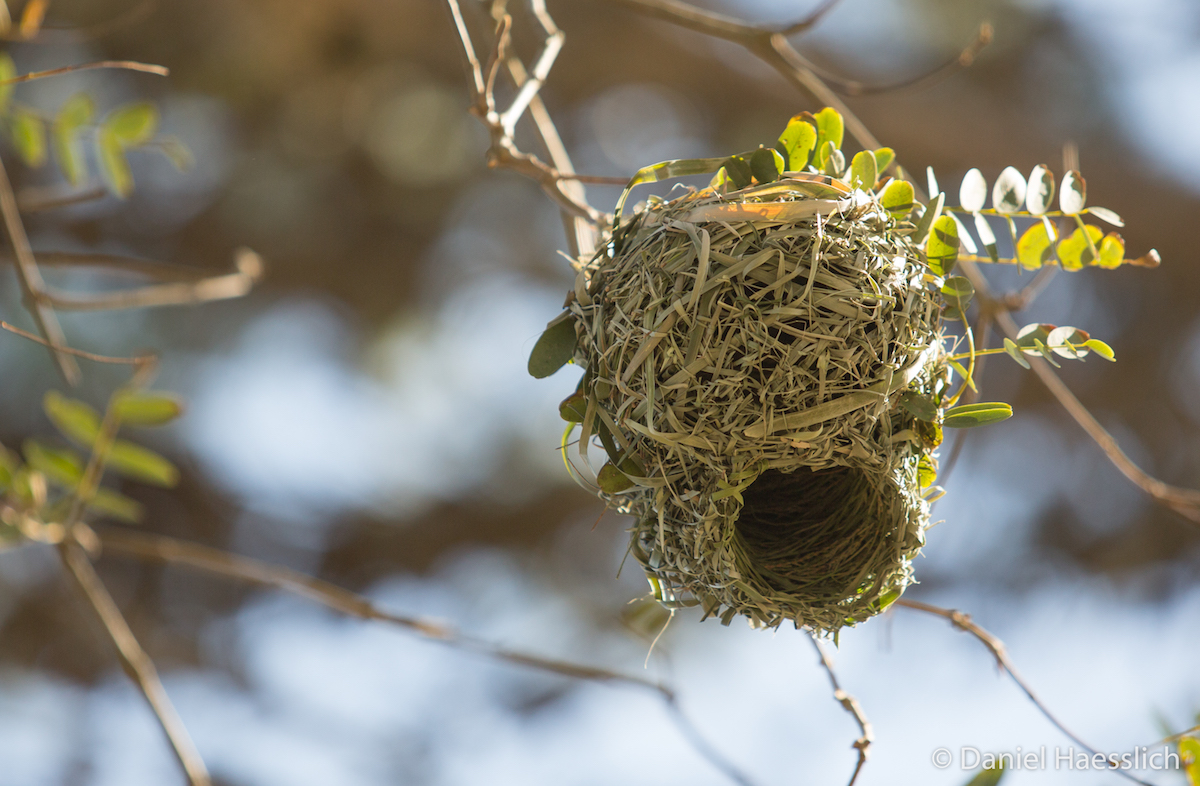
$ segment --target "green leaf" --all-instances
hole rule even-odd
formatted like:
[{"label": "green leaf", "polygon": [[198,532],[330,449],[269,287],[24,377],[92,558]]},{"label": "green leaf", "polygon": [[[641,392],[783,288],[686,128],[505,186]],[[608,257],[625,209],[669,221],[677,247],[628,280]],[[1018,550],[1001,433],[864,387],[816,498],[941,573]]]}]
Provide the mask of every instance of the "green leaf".
[{"label": "green leaf", "polygon": [[938,276],[946,276],[951,272],[955,265],[958,256],[959,244],[957,225],[952,216],[941,216],[933,224],[926,246],[926,254],[931,270]]},{"label": "green leaf", "polygon": [[42,166],[47,159],[47,144],[45,123],[37,113],[19,106],[14,111],[11,118],[10,132],[15,149],[25,165],[35,168]]},{"label": "green leaf", "polygon": [[100,433],[101,417],[97,411],[84,402],[66,397],[56,391],[48,391],[43,397],[43,408],[49,419],[64,436],[82,446],[90,448]]},{"label": "green leaf", "polygon": [[823,173],[836,178],[841,178],[846,167],[846,163],[842,151],[833,145],[832,141],[826,141],[820,149],[823,154]]},{"label": "green leaf", "polygon": [[1048,263],[1053,261],[1055,249],[1044,224],[1039,222],[1030,226],[1017,242],[1016,248],[1018,259],[1023,267],[1030,269],[1037,269]]},{"label": "green leaf", "polygon": [[898,403],[902,408],[920,420],[929,421],[935,421],[937,414],[937,406],[931,398],[915,391],[907,390],[900,395]]},{"label": "green leaf", "polygon": [[816,147],[817,132],[812,123],[808,119],[811,115],[806,114],[793,116],[784,131],[779,138],[779,142],[786,152],[788,160],[787,167],[788,171],[802,171],[808,163],[812,152]]},{"label": "green leaf", "polygon": [[886,186],[880,198],[881,205],[892,217],[903,220],[912,210],[914,205],[914,189],[910,182],[893,179]]},{"label": "green leaf", "polygon": [[141,426],[155,426],[167,423],[181,416],[184,408],[180,399],[172,394],[151,392],[127,391],[116,395],[112,404],[116,414],[123,423]]},{"label": "green leaf", "polygon": [[928,455],[922,455],[918,463],[918,477],[919,487],[923,489],[933,485],[937,478],[937,466],[933,459]]},{"label": "green leaf", "polygon": [[946,412],[943,422],[943,427],[956,428],[970,428],[1001,421],[1011,417],[1013,413],[1011,406],[1003,402],[982,402],[952,408]]},{"label": "green leaf", "polygon": [[751,171],[756,181],[761,184],[771,183],[778,179],[780,174],[783,169],[782,158],[778,152],[772,149],[761,147],[752,154],[750,161]]},{"label": "green leaf", "polygon": [[1070,170],[1064,177],[1060,188],[1059,201],[1062,212],[1068,215],[1074,215],[1083,211],[1086,201],[1086,182],[1078,171]]},{"label": "green leaf", "polygon": [[941,288],[941,292],[947,304],[957,309],[961,313],[965,313],[968,306],[975,293],[974,287],[968,279],[962,276],[949,276]]},{"label": "green leaf", "polygon": [[[0,54],[0,82],[4,82],[12,79],[17,76],[17,71],[14,62],[11,57],[6,51]],[[0,116],[7,114],[13,91],[15,84],[10,83],[8,84],[0,84]]]},{"label": "green leaf", "polygon": [[48,479],[68,488],[74,488],[82,478],[85,466],[83,459],[72,450],[52,448],[32,439],[26,439],[22,446],[23,452],[29,468],[43,473]]},{"label": "green leaf", "polygon": [[1116,213],[1109,209],[1101,207],[1088,207],[1082,212],[1088,213],[1113,226],[1121,227],[1125,226],[1123,219]]},{"label": "green leaf", "polygon": [[144,516],[144,508],[140,503],[108,488],[100,487],[96,491],[94,496],[87,506],[91,510],[96,513],[113,517],[131,523],[140,523]]},{"label": "green leaf", "polygon": [[874,153],[867,151],[861,151],[852,158],[850,169],[849,184],[854,188],[861,189],[868,192],[874,189],[878,174],[877,161]]},{"label": "green leaf", "polygon": [[588,401],[586,396],[581,392],[576,392],[563,401],[559,407],[559,413],[561,418],[566,421],[572,423],[582,423],[586,415]]},{"label": "green leaf", "polygon": [[997,239],[989,223],[981,213],[976,213],[974,216],[974,222],[976,231],[980,238],[988,255],[992,262],[999,262]]},{"label": "green leaf", "polygon": [[912,238],[914,242],[919,243],[925,240],[933,224],[941,215],[945,199],[945,193],[938,193],[936,197],[926,206],[922,215],[918,221]]},{"label": "green leaf", "polygon": [[533,347],[528,363],[528,371],[535,378],[545,378],[556,372],[570,361],[574,355],[576,344],[575,320],[568,314],[552,322]]},{"label": "green leaf", "polygon": [[953,213],[948,213],[954,220],[956,224],[959,239],[961,246],[968,254],[975,255],[979,252],[973,238],[957,214]]},{"label": "green leaf", "polygon": [[18,471],[20,464],[19,459],[15,456],[6,448],[0,444],[0,493],[7,491],[12,485],[14,476]]},{"label": "green leaf", "polygon": [[1039,344],[1044,345],[1050,334],[1057,326],[1052,324],[1044,323],[1032,323],[1023,327],[1018,331],[1016,343],[1026,355],[1038,355],[1043,353],[1037,348]]},{"label": "green leaf", "polygon": [[994,209],[1003,214],[1010,214],[1018,212],[1025,201],[1027,186],[1024,176],[1017,170],[1011,166],[1004,169],[993,186],[992,199]]},{"label": "green leaf", "polygon": [[1051,206],[1055,190],[1055,181],[1053,173],[1044,165],[1039,164],[1031,171],[1028,182],[1028,187],[1026,195],[1026,202],[1029,212],[1036,216],[1044,214]]},{"label": "green leaf", "polygon": [[1098,339],[1092,338],[1085,342],[1086,347],[1099,356],[1111,362],[1115,362],[1115,355],[1111,347],[1104,342]]},{"label": "green leaf", "polygon": [[1185,772],[1189,786],[1200,786],[1200,739],[1192,737],[1183,737],[1178,741],[1178,746],[1181,763],[1185,766]]},{"label": "green leaf", "polygon": [[597,482],[601,490],[611,494],[619,493],[633,487],[634,483],[619,469],[610,461],[604,464],[597,476]]},{"label": "green leaf", "polygon": [[71,185],[77,187],[83,185],[87,179],[87,170],[86,159],[79,131],[92,122],[94,114],[94,104],[90,96],[85,93],[75,93],[60,108],[54,120],[51,133],[55,155],[63,174]]},{"label": "green leaf", "polygon": [[179,478],[179,471],[169,460],[155,452],[135,444],[117,439],[112,445],[108,458],[107,466],[117,472],[146,483],[167,487],[175,487]]},{"label": "green leaf", "polygon": [[1102,238],[1102,231],[1099,227],[1089,225],[1075,229],[1070,236],[1060,241],[1057,245],[1057,254],[1061,265],[1064,270],[1073,271],[1081,269],[1085,266],[1093,264],[1096,260],[1092,250]]},{"label": "green leaf", "polygon": [[1057,355],[1071,359],[1081,359],[1090,353],[1085,343],[1090,340],[1090,334],[1086,331],[1069,326],[1060,326],[1051,331],[1044,342]]},{"label": "green leaf", "polygon": [[966,786],[996,786],[1001,780],[1005,772],[1002,760],[994,768],[984,768],[967,782]]},{"label": "green leaf", "polygon": [[876,168],[878,176],[882,176],[885,171],[892,163],[895,159],[895,153],[893,149],[889,147],[883,147],[874,151],[874,155],[876,159]]},{"label": "green leaf", "polygon": [[976,213],[984,207],[987,197],[987,182],[979,168],[972,168],[965,175],[960,186],[959,199],[960,206],[969,213]]},{"label": "green leaf", "polygon": [[817,132],[817,136],[815,148],[818,152],[819,158],[815,163],[818,169],[823,169],[828,161],[829,154],[824,145],[831,142],[833,149],[840,149],[843,143],[844,131],[844,124],[842,116],[834,109],[827,107],[814,115]]},{"label": "green leaf", "polygon": [[743,157],[734,155],[724,161],[723,168],[736,189],[741,189],[751,185],[753,178],[753,171],[750,165]]},{"label": "green leaf", "polygon": [[1101,268],[1114,269],[1124,264],[1125,250],[1125,245],[1121,236],[1114,232],[1109,232],[1101,241],[1098,248],[1099,258],[1095,264]]},{"label": "green leaf", "polygon": [[105,128],[101,128],[96,137],[96,151],[102,177],[113,193],[124,200],[133,192],[133,178],[123,147],[113,134]]},{"label": "green leaf", "polygon": [[1009,338],[1004,338],[1004,348],[1007,353],[1013,360],[1026,369],[1030,369],[1031,365],[1025,357],[1018,345]]},{"label": "green leaf", "polygon": [[106,116],[100,129],[109,133],[125,148],[139,147],[150,141],[157,131],[159,123],[159,114],[157,108],[153,103],[143,101],[117,108]]}]

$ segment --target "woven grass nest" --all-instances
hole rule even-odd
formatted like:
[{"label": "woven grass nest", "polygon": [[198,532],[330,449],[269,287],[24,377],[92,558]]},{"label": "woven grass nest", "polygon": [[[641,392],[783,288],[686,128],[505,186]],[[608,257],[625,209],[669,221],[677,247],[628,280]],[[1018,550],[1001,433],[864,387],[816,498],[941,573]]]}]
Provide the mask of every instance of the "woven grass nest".
[{"label": "woven grass nest", "polygon": [[891,151],[859,154],[847,168],[825,112],[793,118],[814,132],[790,150],[786,131],[780,145],[724,160],[667,162],[641,171],[632,184],[716,169],[712,186],[668,199],[653,198],[616,224],[610,245],[582,262],[565,313],[550,325],[531,358],[531,372],[554,351],[587,370],[577,392],[561,407],[583,447],[598,439],[610,457],[591,488],[613,509],[633,517],[630,551],[644,569],[658,599],[669,606],[698,605],[727,624],[739,614],[756,626],[775,627],[786,621],[828,634],[881,612],[913,581],[911,562],[922,547],[930,516],[927,496],[949,380],[942,328],[944,278],[931,273],[931,248],[917,244],[922,231],[909,184],[881,176]]}]

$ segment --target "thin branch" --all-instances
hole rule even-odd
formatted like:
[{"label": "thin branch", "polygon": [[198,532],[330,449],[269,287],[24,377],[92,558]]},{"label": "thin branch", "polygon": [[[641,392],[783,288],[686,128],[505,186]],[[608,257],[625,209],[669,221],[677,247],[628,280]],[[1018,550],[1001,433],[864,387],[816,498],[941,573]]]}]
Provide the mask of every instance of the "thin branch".
[{"label": "thin branch", "polygon": [[0,321],[0,329],[8,331],[27,339],[51,348],[55,351],[99,363],[141,366],[151,365],[157,362],[157,357],[152,354],[130,357],[115,357],[96,354],[61,345],[52,345],[40,336],[18,328],[6,322]]},{"label": "thin branch", "polygon": [[43,301],[44,284],[21,219],[12,187],[2,161],[0,161],[0,212],[17,262],[16,268],[24,297],[25,305],[33,317],[39,332],[48,346],[64,379],[71,385],[75,385],[79,380],[81,372],[78,365],[72,356],[56,349],[67,345],[63,331],[56,315],[51,307]]},{"label": "thin branch", "polygon": [[60,556],[65,567],[97,615],[116,648],[122,667],[141,690],[153,710],[192,786],[211,786],[211,780],[202,759],[165,691],[152,660],[141,647],[113,599],[106,589],[84,550],[78,543],[68,540],[58,546]]},{"label": "thin branch", "polygon": [[[901,598],[893,604],[944,618],[950,621],[954,627],[971,634],[987,648],[1001,670],[1007,672],[1026,696],[1057,729],[1092,756],[1096,755],[1097,751],[1064,725],[1037,696],[1029,685],[1017,671],[1007,653],[1004,643],[990,632],[973,622],[970,615],[953,609],[947,609],[916,601]],[[1134,777],[1124,770],[1110,762],[1110,769],[1131,781],[1146,786],[1154,786]]]},{"label": "thin branch", "polygon": [[874,739],[873,729],[856,698],[846,692],[841,688],[832,663],[824,647],[816,636],[810,633],[810,638],[818,654],[820,661],[830,680],[834,693],[834,697],[854,719],[860,729],[860,737],[851,745],[858,753],[857,763],[847,786],[853,786],[868,758],[868,750]]},{"label": "thin branch", "polygon": [[[532,78],[523,79],[518,86],[518,93],[511,106],[502,112],[495,107],[495,99],[464,20],[459,0],[446,0],[460,40],[463,56],[470,74],[473,100],[471,110],[483,123],[489,132],[488,165],[494,168],[508,168],[535,181],[567,214],[582,218],[595,226],[604,226],[606,217],[578,196],[578,184],[567,188],[558,169],[519,149],[513,138],[513,129],[506,126],[506,121],[515,124],[526,107],[532,107],[544,78],[536,69],[547,72],[562,44],[562,33],[553,25],[543,7],[534,9],[548,35]],[[494,55],[498,60],[503,53],[509,23],[504,21],[509,15],[501,12],[497,24],[497,39],[493,48]],[[543,135],[549,146],[551,138]]]},{"label": "thin branch", "polygon": [[128,70],[164,76],[169,75],[169,69],[163,66],[130,61],[107,60],[90,63],[67,66],[19,75],[5,80],[0,80],[0,86],[11,85],[28,81],[83,71],[102,69],[111,69]]},{"label": "thin branch", "polygon": [[61,310],[84,311],[121,310],[190,304],[242,297],[251,291],[263,274],[262,259],[250,249],[238,249],[235,259],[236,272],[188,282],[167,283],[102,293],[73,294],[48,286],[43,286],[43,298],[46,303]]},{"label": "thin branch", "polygon": [[323,580],[280,566],[201,545],[161,536],[121,529],[100,529],[98,536],[101,550],[140,559],[181,566],[288,592],[352,617],[389,623],[439,643],[509,663],[580,680],[621,684],[653,691],[664,701],[674,722],[697,753],[737,783],[750,786],[750,781],[712,747],[683,713],[673,690],[661,683],[600,668],[557,660],[512,650],[462,633],[441,621],[392,613],[382,609],[365,597]]},{"label": "thin branch", "polygon": [[782,35],[789,36],[798,33],[807,31],[819,23],[841,0],[827,0],[807,17],[785,27],[779,31]]},{"label": "thin branch", "polygon": [[98,187],[83,191],[63,194],[59,188],[35,187],[22,190],[17,196],[17,204],[20,211],[24,213],[44,211],[93,201],[103,198],[109,194],[108,190],[102,187]]},{"label": "thin branch", "polygon": [[[1200,525],[1200,491],[1170,485],[1146,473],[1123,452],[1116,440],[1075,396],[1044,359],[1031,356],[1030,361],[1033,371],[1060,404],[1100,448],[1112,464],[1130,481],[1157,501],[1173,510],[1194,524]],[[986,279],[973,261],[960,259],[960,266],[971,282],[981,303],[991,304],[995,311],[995,319],[1007,336],[1015,342],[1019,328],[1011,315],[994,296]]]}]

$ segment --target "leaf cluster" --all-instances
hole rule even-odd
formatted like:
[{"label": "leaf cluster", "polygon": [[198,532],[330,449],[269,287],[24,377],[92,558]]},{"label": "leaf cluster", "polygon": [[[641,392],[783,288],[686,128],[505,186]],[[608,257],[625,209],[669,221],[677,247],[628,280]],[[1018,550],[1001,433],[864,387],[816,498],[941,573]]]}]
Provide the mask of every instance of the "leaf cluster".
[{"label": "leaf cluster", "polygon": [[182,415],[183,408],[178,398],[168,393],[125,389],[117,391],[110,399],[104,416],[86,403],[50,390],[43,399],[43,410],[67,444],[31,439],[24,440],[20,455],[0,445],[0,492],[3,496],[5,517],[0,525],[0,540],[55,539],[49,532],[72,516],[72,511],[78,509],[132,523],[140,522],[144,513],[141,504],[111,488],[98,485],[106,469],[137,482],[163,487],[175,487],[180,472],[166,457],[133,442],[116,437],[120,426],[160,426]]}]

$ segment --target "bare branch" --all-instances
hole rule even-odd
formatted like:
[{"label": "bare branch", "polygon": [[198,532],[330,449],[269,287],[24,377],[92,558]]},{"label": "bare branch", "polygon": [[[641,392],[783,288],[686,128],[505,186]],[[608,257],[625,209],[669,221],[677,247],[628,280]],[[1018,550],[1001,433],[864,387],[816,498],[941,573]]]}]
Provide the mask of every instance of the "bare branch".
[{"label": "bare branch", "polygon": [[260,279],[263,273],[263,264],[259,255],[247,248],[237,250],[235,258],[236,272],[193,281],[151,285],[125,290],[101,293],[73,294],[45,285],[43,289],[43,297],[46,303],[61,310],[84,311],[118,310],[191,304],[241,297],[247,294]]},{"label": "bare branch", "polygon": [[78,192],[62,193],[61,189],[50,187],[32,187],[23,189],[17,196],[17,206],[22,213],[37,212],[84,203],[100,199],[108,195],[108,190],[100,187]]},{"label": "bare branch", "polygon": [[154,535],[115,529],[104,529],[99,534],[102,546],[106,551],[187,567],[289,592],[344,614],[366,620],[375,620],[397,625],[429,639],[512,663],[578,679],[624,683],[654,690],[666,697],[673,696],[672,692],[661,684],[639,677],[623,675],[611,671],[554,660],[506,649],[461,633],[445,623],[430,619],[401,615],[383,610],[367,598],[327,582],[287,568],[200,545]]},{"label": "bare branch", "polygon": [[116,648],[122,666],[131,679],[137,684],[151,706],[192,786],[212,786],[209,774],[199,754],[165,691],[152,660],[142,648],[80,545],[72,540],[67,540],[58,546],[60,556],[69,573],[99,618]]},{"label": "bare branch", "polygon": [[5,80],[0,80],[0,86],[4,86],[76,72],[101,69],[113,69],[128,70],[164,76],[169,75],[169,69],[163,66],[130,61],[107,60],[90,63],[67,66],[36,72],[24,74]]},{"label": "bare branch", "polygon": [[27,339],[51,348],[57,352],[63,353],[100,363],[142,366],[153,364],[157,361],[157,357],[152,354],[130,357],[115,357],[100,355],[60,345],[52,345],[44,339],[37,335],[13,326],[6,322],[0,321],[0,329],[8,331]]},{"label": "bare branch", "polygon": [[441,621],[392,613],[382,609],[365,597],[320,579],[283,567],[204,546],[161,536],[112,528],[98,532],[99,543],[104,551],[193,569],[289,592],[348,616],[394,624],[435,642],[509,663],[580,680],[621,684],[653,691],[666,703],[672,720],[697,753],[736,783],[751,786],[751,781],[711,746],[682,711],[674,691],[661,683],[600,668],[557,660],[512,650],[462,633]]},{"label": "bare branch", "polygon": [[[1091,755],[1096,755],[1097,751],[1064,725],[1046,706],[1037,696],[1029,685],[1017,671],[1007,653],[1004,643],[998,638],[972,621],[971,615],[952,609],[947,609],[916,601],[901,598],[893,604],[945,618],[950,621],[954,627],[971,634],[987,648],[995,660],[998,667],[1007,673],[1044,716],[1060,731],[1075,743]],[[1154,786],[1134,777],[1119,767],[1120,762],[1110,762],[1110,769],[1131,781],[1146,786]]]},{"label": "bare branch", "polygon": [[63,331],[55,313],[43,299],[44,283],[28,240],[17,206],[12,187],[2,161],[0,161],[0,212],[17,262],[16,267],[26,306],[47,346],[51,348],[52,354],[63,377],[71,386],[78,382],[81,372],[73,357],[56,349],[67,344]]},{"label": "bare branch", "polygon": [[[1123,452],[1116,440],[1075,396],[1044,359],[1031,356],[1030,361],[1033,371],[1061,405],[1101,449],[1113,465],[1130,481],[1157,501],[1173,510],[1194,524],[1200,525],[1200,491],[1170,485],[1146,473]],[[959,258],[960,266],[971,282],[981,303],[995,310],[995,319],[1007,336],[1015,342],[1019,328],[1006,308],[1004,301],[997,301],[986,279],[972,260]]]},{"label": "bare branch", "polygon": [[858,759],[848,786],[853,786],[868,758],[868,750],[874,739],[873,729],[857,700],[841,688],[832,663],[824,647],[818,638],[810,632],[810,638],[817,652],[822,666],[827,673],[834,691],[834,697],[853,718],[860,728],[860,736],[851,746],[858,751]]},{"label": "bare branch", "polygon": [[[472,112],[483,122],[489,133],[490,141],[487,153],[489,166],[496,168],[508,168],[537,182],[567,215],[584,219],[597,228],[606,224],[606,218],[579,196],[580,190],[577,183],[565,183],[559,170],[534,156],[520,151],[513,138],[513,127],[526,108],[532,109],[541,85],[562,45],[562,33],[553,24],[544,8],[535,6],[535,12],[547,35],[547,39],[532,76],[526,75],[517,85],[518,93],[510,107],[502,112],[497,109],[493,92],[463,18],[459,0],[446,0],[455,24],[472,81],[473,95]],[[497,35],[494,50],[497,60],[503,56],[510,22],[502,9],[497,9]],[[545,127],[552,124],[542,108],[539,126],[544,140],[553,155],[555,147],[562,148],[556,131],[552,133]],[[518,73],[512,62],[516,58],[503,57],[514,76]],[[519,72],[526,71],[521,64]]]}]

